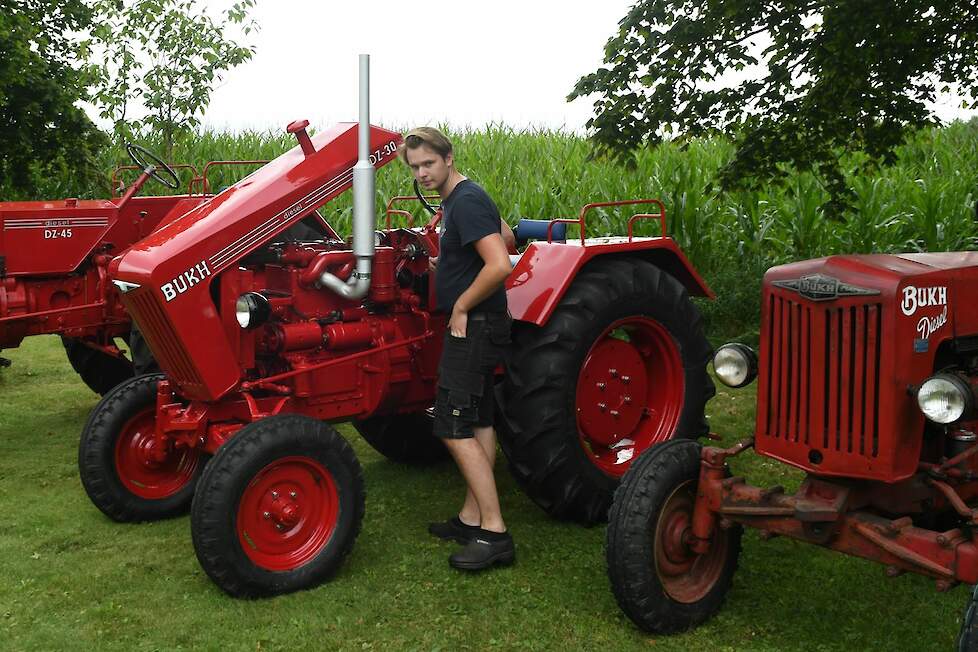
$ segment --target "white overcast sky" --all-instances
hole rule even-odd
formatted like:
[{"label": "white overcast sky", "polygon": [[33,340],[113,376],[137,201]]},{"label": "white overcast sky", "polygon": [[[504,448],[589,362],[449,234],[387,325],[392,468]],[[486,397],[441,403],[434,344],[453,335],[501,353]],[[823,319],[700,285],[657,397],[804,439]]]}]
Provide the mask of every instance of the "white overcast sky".
[{"label": "white overcast sky", "polygon": [[[536,127],[582,131],[593,110],[591,99],[568,103],[565,99],[577,79],[601,66],[604,45],[635,0],[467,0],[410,2],[391,0],[260,0],[253,14],[261,29],[250,41],[257,47],[253,60],[225,74],[203,118],[204,125],[219,129],[282,129],[294,119],[306,118],[318,129],[338,121],[357,119],[357,54],[371,54],[371,122],[396,129],[443,122],[459,128],[497,122],[519,128]],[[946,97],[936,108],[943,119],[975,115],[957,110],[958,101]],[[232,0],[203,0],[214,16]]]},{"label": "white overcast sky", "polygon": [[[432,123],[479,126],[498,121],[517,127],[539,126],[580,130],[592,112],[590,100],[565,101],[577,78],[596,69],[602,60],[603,46],[635,0],[496,0],[492,2],[467,0],[410,2],[389,0],[331,1],[293,0],[260,0],[253,13],[261,29],[252,42],[257,47],[253,60],[228,73],[213,96],[203,122],[215,128],[257,128],[282,127],[295,118],[306,118],[319,128],[337,121],[357,119],[357,54],[371,54],[371,122],[397,128]],[[209,0],[204,4],[215,9],[227,7],[227,0]]]}]

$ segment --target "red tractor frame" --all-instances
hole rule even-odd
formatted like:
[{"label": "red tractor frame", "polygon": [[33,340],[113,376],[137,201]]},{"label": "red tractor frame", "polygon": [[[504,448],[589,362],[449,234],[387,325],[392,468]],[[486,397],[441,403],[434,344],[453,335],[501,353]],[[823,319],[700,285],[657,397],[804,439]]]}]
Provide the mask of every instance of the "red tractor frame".
[{"label": "red tractor frame", "polygon": [[[432,434],[432,413],[446,316],[434,312],[432,257],[437,255],[439,211],[422,227],[393,227],[389,219],[406,214],[389,203],[387,229],[375,230],[373,170],[396,160],[401,134],[370,125],[362,107],[360,124],[340,124],[309,137],[306,120],[289,125],[299,146],[150,235],[111,262],[109,273],[165,375],[140,376],[115,388],[95,407],[81,436],[79,464],[83,485],[95,505],[115,521],[142,521],[179,514],[193,504],[191,526],[196,553],[204,570],[223,589],[234,596],[260,596],[310,587],[330,577],[354,543],[364,511],[362,475],[353,451],[330,423],[350,420],[369,443],[389,458],[414,464],[447,457],[445,447]],[[656,441],[707,434],[703,408],[714,389],[705,368],[711,353],[698,312],[688,295],[712,295],[665,230],[665,210],[656,199],[586,205],[576,219],[518,225],[517,238],[539,232],[519,257],[506,285],[515,327],[507,372],[496,390],[502,407],[497,429],[513,473],[531,497],[551,514],[591,522],[604,519],[615,487],[633,457]],[[304,242],[281,242],[278,235],[300,220],[353,186],[353,239],[330,237]],[[653,207],[629,220],[660,219],[662,236],[587,239],[586,218],[593,209],[612,206]],[[556,241],[566,221],[580,227],[580,241]]]},{"label": "red tractor frame", "polygon": [[[139,372],[152,367],[153,360],[137,336],[131,335],[131,321],[107,275],[110,260],[157,228],[211,199],[207,173],[216,166],[261,164],[265,161],[221,161],[208,163],[199,174],[193,165],[168,165],[137,144],[126,147],[136,165],[117,168],[112,177],[112,185],[121,194],[106,200],[65,199],[52,201],[0,202],[0,350],[18,347],[25,337],[44,334],[61,334],[70,363],[92,390],[102,395],[123,380],[133,376],[133,361],[126,358],[116,343],[117,337],[128,341]],[[150,178],[174,190],[180,186],[174,168],[189,170],[192,175],[186,194],[163,196],[136,196]],[[141,173],[127,189],[120,181],[120,173],[133,168]],[[0,365],[9,365],[9,360],[0,358]]]},{"label": "red tractor frame", "polygon": [[[978,253],[958,253],[835,256],[771,268],[763,280],[759,358],[741,344],[723,345],[713,358],[717,377],[736,388],[759,376],[754,436],[729,448],[701,447],[695,442],[673,441],[652,448],[626,473],[609,518],[607,554],[613,589],[621,607],[639,626],[657,633],[677,632],[700,623],[718,610],[737,566],[742,527],[758,528],[763,539],[785,536],[884,564],[889,578],[910,572],[932,577],[939,592],[961,583],[978,584],[978,415],[974,391],[978,380],[978,313],[969,299],[978,278]],[[725,461],[749,449],[803,470],[807,476],[796,493],[788,494],[782,486],[760,488],[728,473]],[[966,649],[978,649],[971,608],[966,619]]]}]

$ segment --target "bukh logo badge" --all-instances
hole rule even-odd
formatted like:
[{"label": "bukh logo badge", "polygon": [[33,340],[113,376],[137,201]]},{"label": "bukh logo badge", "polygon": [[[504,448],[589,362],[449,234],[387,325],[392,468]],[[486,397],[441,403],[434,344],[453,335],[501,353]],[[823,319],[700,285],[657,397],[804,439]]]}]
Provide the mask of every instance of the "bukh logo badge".
[{"label": "bukh logo badge", "polygon": [[183,272],[170,281],[161,286],[161,290],[167,303],[171,301],[202,281],[206,277],[212,274],[205,261],[202,260],[194,266]]}]

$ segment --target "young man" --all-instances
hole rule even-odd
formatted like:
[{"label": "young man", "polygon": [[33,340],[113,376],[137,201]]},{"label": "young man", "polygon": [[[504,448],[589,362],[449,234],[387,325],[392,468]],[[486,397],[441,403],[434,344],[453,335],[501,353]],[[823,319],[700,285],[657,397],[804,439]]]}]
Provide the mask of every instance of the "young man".
[{"label": "young man", "polygon": [[437,129],[422,127],[406,134],[401,154],[421,186],[438,191],[443,212],[439,257],[435,274],[437,310],[450,314],[440,366],[435,408],[434,434],[442,439],[455,460],[468,486],[461,512],[447,521],[429,525],[429,531],[439,538],[456,541],[466,546],[448,558],[452,567],[474,571],[515,560],[514,544],[501,515],[493,470],[495,451],[493,373],[509,340],[510,324],[503,282],[511,270],[504,233],[509,240],[513,233],[501,219],[497,207],[482,188],[455,170],[452,144]]}]

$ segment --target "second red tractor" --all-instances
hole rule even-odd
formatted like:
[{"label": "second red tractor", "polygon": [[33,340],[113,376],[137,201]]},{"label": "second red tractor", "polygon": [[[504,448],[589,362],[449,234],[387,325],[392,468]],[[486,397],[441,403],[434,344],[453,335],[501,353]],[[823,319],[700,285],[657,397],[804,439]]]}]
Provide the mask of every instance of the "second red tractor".
[{"label": "second red tractor", "polygon": [[[212,199],[160,228],[112,261],[108,273],[166,375],[141,376],[119,385],[95,407],[82,433],[78,459],[83,484],[94,504],[115,521],[141,521],[171,516],[192,506],[191,527],[196,554],[204,570],[223,589],[234,596],[259,596],[305,588],[327,579],[351,548],[364,512],[363,478],[356,456],[332,423],[350,420],[369,443],[391,459],[419,463],[445,456],[445,448],[432,434],[432,407],[446,316],[434,312],[432,257],[437,255],[439,211],[422,227],[376,229],[373,170],[396,160],[400,134],[370,125],[362,107],[360,124],[340,124],[310,137],[303,121],[289,126],[299,145]],[[498,432],[511,469],[528,494],[551,514],[589,522],[603,520],[619,478],[637,455],[656,441],[705,435],[704,405],[714,390],[705,368],[711,354],[700,315],[688,296],[712,295],[666,232],[663,206],[655,199],[585,206],[576,219],[519,226],[518,237],[537,227],[542,232],[520,255],[506,284],[514,325],[514,346],[497,392],[501,407]],[[353,234],[349,241],[333,235],[307,242],[281,242],[280,233],[352,187],[354,194]],[[593,208],[615,204],[654,209],[631,217],[628,236],[587,239],[585,218]],[[632,237],[632,225],[643,218],[662,222],[660,237]],[[579,226],[580,240],[559,241],[553,237],[566,221]]]}]

